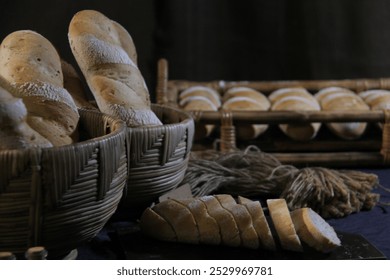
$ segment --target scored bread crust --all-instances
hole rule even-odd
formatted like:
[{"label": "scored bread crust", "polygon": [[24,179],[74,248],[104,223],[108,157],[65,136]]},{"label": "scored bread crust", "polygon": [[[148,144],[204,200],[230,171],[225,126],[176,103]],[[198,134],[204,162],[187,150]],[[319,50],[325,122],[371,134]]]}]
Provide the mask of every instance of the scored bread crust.
[{"label": "scored bread crust", "polygon": [[268,199],[267,203],[271,218],[281,245],[283,249],[301,252],[303,251],[302,245],[299,238],[297,234],[292,220],[290,214],[286,201],[283,199]]},{"label": "scored bread crust", "polygon": [[193,216],[187,207],[171,199],[168,199],[157,204],[151,209],[165,219],[171,226],[175,232],[178,241],[186,243],[199,244],[199,232],[195,221]]},{"label": "scored bread crust", "polygon": [[233,247],[237,247],[241,245],[241,240],[239,230],[233,216],[229,211],[222,207],[218,199],[213,196],[203,196],[198,198],[205,203],[209,215],[213,217],[217,222],[219,226],[222,242],[222,244]]},{"label": "scored bread crust", "polygon": [[136,53],[134,44],[130,35],[120,24],[111,20],[104,15],[96,11],[90,10],[84,10],[75,14],[70,23],[68,35],[73,54],[83,74],[100,110],[105,113],[119,118],[126,122],[129,127],[156,125],[161,125],[161,122],[151,109],[150,104],[150,98],[148,90],[142,75],[136,63]]},{"label": "scored bread crust", "polygon": [[31,30],[20,30],[10,34],[2,41],[0,51],[0,75],[10,84],[12,88],[11,92],[15,97],[22,98],[28,112],[27,119],[28,124],[36,131],[50,141],[54,146],[58,146],[73,143],[71,136],[76,130],[79,118],[78,110],[70,94],[63,87],[63,76],[61,66],[60,58],[55,48],[45,37]]},{"label": "scored bread crust", "polygon": [[199,240],[201,244],[219,245],[221,242],[221,237],[219,227],[217,221],[212,217],[211,217],[207,211],[206,205],[199,199],[180,200],[172,199],[179,203],[180,203],[188,208],[194,217],[194,219],[198,228],[199,234]]},{"label": "scored bread crust", "polygon": [[27,110],[22,100],[23,99],[13,97],[2,85],[6,82],[0,77],[0,150],[21,149],[33,147],[52,147],[51,143],[28,125],[26,121],[27,115]]},{"label": "scored bread crust", "polygon": [[333,228],[318,214],[310,208],[301,208],[295,210],[291,212],[291,215],[295,228],[300,239],[311,247],[312,247],[321,252],[327,253],[333,250],[341,245],[341,242]]},{"label": "scored bread crust", "polygon": [[140,218],[140,227],[143,232],[148,235],[154,238],[165,241],[173,242],[177,242],[177,236],[171,225],[161,216],[154,211],[148,206],[143,212]]},{"label": "scored bread crust", "polygon": [[266,249],[274,251],[276,250],[276,246],[271,230],[267,221],[263,210],[260,202],[251,200],[241,196],[238,197],[238,202],[246,207],[252,218],[253,224],[259,238],[260,246]]},{"label": "scored bread crust", "polygon": [[256,231],[253,226],[252,218],[245,206],[236,203],[235,199],[230,195],[215,195],[215,196],[222,206],[230,212],[233,216],[237,225],[239,232],[241,240],[241,246],[248,248],[255,249],[259,248],[259,239]]}]

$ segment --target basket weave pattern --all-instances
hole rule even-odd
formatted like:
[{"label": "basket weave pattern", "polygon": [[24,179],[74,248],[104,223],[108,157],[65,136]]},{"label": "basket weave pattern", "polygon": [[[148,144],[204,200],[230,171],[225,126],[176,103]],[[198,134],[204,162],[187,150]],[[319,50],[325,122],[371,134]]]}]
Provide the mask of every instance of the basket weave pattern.
[{"label": "basket weave pattern", "polygon": [[115,211],[120,200],[127,180],[127,165],[125,143],[125,128],[124,123],[97,112],[80,110],[80,130],[86,131],[89,136],[89,140],[61,147],[39,149],[4,151],[0,152],[0,251],[10,251],[17,254],[25,252],[27,248],[38,245],[45,246],[49,253],[71,250],[80,244],[96,235]]},{"label": "basket weave pattern", "polygon": [[127,150],[129,161],[128,168],[129,182],[124,206],[131,206],[144,203],[152,202],[161,195],[178,186],[182,180],[187,167],[189,156],[192,146],[192,142],[194,134],[194,122],[190,115],[178,109],[153,104],[152,108],[154,112],[164,125],[160,126],[132,128],[128,129],[126,134]]}]

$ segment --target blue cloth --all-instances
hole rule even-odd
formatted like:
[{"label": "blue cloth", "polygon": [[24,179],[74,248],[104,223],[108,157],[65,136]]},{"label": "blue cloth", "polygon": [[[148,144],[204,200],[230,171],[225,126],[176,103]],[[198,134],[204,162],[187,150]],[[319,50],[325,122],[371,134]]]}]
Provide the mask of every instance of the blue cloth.
[{"label": "blue cloth", "polygon": [[[331,219],[327,221],[338,231],[356,234],[360,234],[385,255],[387,259],[390,259],[390,206],[381,206],[379,204],[369,211],[362,211],[358,213],[355,213],[343,218],[337,219]],[[380,188],[375,189],[374,192],[381,194],[380,202],[386,203],[390,203],[390,169],[365,169],[360,171],[377,174],[378,176],[380,184],[385,188],[389,189],[389,192]]]}]

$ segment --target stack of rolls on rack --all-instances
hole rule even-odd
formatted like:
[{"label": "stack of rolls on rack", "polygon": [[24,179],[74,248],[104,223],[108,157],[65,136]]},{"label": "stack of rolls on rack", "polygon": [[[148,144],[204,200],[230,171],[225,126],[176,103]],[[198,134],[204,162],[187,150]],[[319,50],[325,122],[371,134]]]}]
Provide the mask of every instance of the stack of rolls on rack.
[{"label": "stack of rolls on rack", "polygon": [[[374,111],[377,110],[389,110],[390,108],[390,90],[374,89],[373,90],[369,90],[361,92],[358,94],[370,108],[370,109]],[[378,123],[379,127],[383,127],[383,123]]]},{"label": "stack of rolls on rack", "polygon": [[[316,99],[317,99],[321,106],[322,110],[327,111],[367,111],[371,109],[364,101],[361,97],[354,92],[348,89],[339,87],[328,87],[323,89],[322,89],[315,94]],[[345,123],[343,122],[341,123],[327,123],[328,128],[336,135],[343,139],[350,140],[357,139],[361,137],[365,131],[368,123],[360,122],[349,122]]]},{"label": "stack of rolls on rack", "polygon": [[[272,105],[271,108],[272,111],[320,111],[321,109],[319,104],[310,92],[303,88],[282,88],[272,92],[268,97]],[[289,137],[294,140],[301,141],[307,141],[313,139],[317,134],[320,128],[321,123],[290,123],[288,124],[279,124],[279,128]]]},{"label": "stack of rolls on rack", "polygon": [[[262,93],[254,89],[246,87],[232,87],[225,92],[223,96],[223,103],[222,107],[224,110],[237,111],[268,111],[270,108],[270,103],[267,97]],[[267,130],[268,125],[264,124],[255,124],[251,125],[241,125],[236,127],[236,135],[239,140],[248,140],[255,139]]]},{"label": "stack of rolls on rack", "polygon": [[9,34],[2,42],[0,48],[0,76],[4,79],[1,84],[4,89],[12,94],[14,98],[5,93],[3,94],[5,111],[15,109],[7,118],[11,121],[8,125],[15,125],[14,129],[21,141],[22,134],[31,135],[30,139],[26,141],[26,148],[28,141],[34,145],[40,142],[45,147],[50,146],[47,142],[54,146],[61,146],[77,142],[77,127],[79,119],[78,109],[71,95],[64,87],[64,83],[60,57],[53,45],[43,36],[31,30],[20,30]]},{"label": "stack of rolls on rack", "polygon": [[[185,111],[191,112],[195,115],[203,111],[218,111],[221,106],[221,99],[220,95],[217,91],[210,87],[204,86],[192,86],[180,92],[179,97],[179,106]],[[196,124],[194,140],[201,140],[211,135],[215,129],[215,125],[205,124],[207,125],[200,124]]]}]

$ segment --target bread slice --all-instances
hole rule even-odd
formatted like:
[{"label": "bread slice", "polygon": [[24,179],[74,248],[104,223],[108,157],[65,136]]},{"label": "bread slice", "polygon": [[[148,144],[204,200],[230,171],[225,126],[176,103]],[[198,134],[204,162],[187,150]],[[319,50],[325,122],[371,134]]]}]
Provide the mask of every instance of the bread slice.
[{"label": "bread slice", "polygon": [[203,196],[198,199],[205,203],[208,212],[210,216],[214,218],[218,223],[222,240],[222,244],[233,247],[237,247],[241,245],[241,240],[239,232],[237,225],[233,216],[229,211],[222,207],[218,200],[213,196]]},{"label": "bread slice", "polygon": [[341,246],[341,242],[333,228],[318,214],[310,208],[301,208],[291,212],[291,217],[298,235],[301,240],[311,247],[321,252],[327,253],[340,246]]},{"label": "bread slice", "polygon": [[260,201],[253,201],[244,197],[240,196],[238,198],[238,202],[246,207],[252,218],[253,225],[256,231],[259,238],[260,246],[268,250],[276,251],[276,245],[270,228],[261,205]]},{"label": "bread slice", "polygon": [[160,240],[173,242],[177,242],[177,237],[175,232],[170,224],[162,217],[154,211],[149,207],[144,210],[141,216],[140,221],[140,225],[141,231],[149,236]]},{"label": "bread slice", "polygon": [[217,221],[212,217],[211,217],[207,211],[206,205],[199,199],[190,199],[186,200],[174,200],[188,208],[194,217],[199,233],[199,240],[201,244],[219,245],[221,242],[221,237],[219,227]]},{"label": "bread slice", "polygon": [[219,195],[215,195],[215,196],[224,208],[230,212],[233,216],[237,225],[239,232],[241,240],[241,246],[248,248],[255,249],[259,248],[259,239],[256,231],[253,225],[252,218],[245,206],[236,203],[235,199],[230,195],[224,194]]},{"label": "bread slice", "polygon": [[171,199],[169,199],[155,205],[152,209],[158,214],[166,220],[172,227],[177,237],[177,241],[185,243],[199,244],[199,232],[195,221],[193,216],[190,211],[186,207],[179,203]]},{"label": "bread slice", "polygon": [[267,203],[272,221],[274,226],[282,248],[286,250],[301,252],[303,251],[302,245],[299,238],[297,234],[292,220],[290,214],[286,201],[283,199],[268,199]]}]

